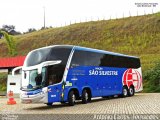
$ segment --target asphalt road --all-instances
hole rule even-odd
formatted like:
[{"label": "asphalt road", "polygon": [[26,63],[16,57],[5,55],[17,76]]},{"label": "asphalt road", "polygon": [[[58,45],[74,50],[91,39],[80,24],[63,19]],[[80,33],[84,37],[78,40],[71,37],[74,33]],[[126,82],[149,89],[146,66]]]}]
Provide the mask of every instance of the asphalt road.
[{"label": "asphalt road", "polygon": [[86,116],[88,115],[92,115],[93,120],[96,114],[108,115],[111,114],[111,115],[116,114],[130,115],[137,114],[143,114],[147,115],[152,114],[159,114],[160,116],[160,94],[158,93],[137,93],[139,94],[134,94],[136,95],[132,97],[120,98],[116,98],[106,99],[100,98],[92,99],[92,102],[87,104],[82,104],[81,101],[77,101],[75,106],[68,106],[68,104],[54,103],[53,106],[48,106],[44,104],[21,104],[18,98],[16,98],[17,104],[15,105],[7,105],[7,99],[5,98],[0,98],[0,112],[3,116],[7,114],[19,115],[19,120],[23,115],[27,115],[29,119],[34,119],[34,116],[42,118],[48,115],[45,114],[49,114],[50,117],[44,119],[49,119],[49,118],[53,119],[53,115],[55,116],[54,119],[57,117],[63,116],[63,118],[64,118],[70,115],[77,116],[82,119],[83,117],[81,116],[85,116],[90,118],[92,116]]}]

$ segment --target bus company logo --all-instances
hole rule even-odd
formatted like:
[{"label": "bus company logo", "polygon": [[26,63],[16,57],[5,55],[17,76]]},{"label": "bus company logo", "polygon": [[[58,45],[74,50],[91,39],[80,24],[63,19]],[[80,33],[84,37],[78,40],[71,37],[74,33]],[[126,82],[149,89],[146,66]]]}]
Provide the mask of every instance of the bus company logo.
[{"label": "bus company logo", "polygon": [[131,69],[128,69],[124,72],[122,80],[123,80],[123,85],[127,85],[128,87],[133,84],[135,86],[135,90],[139,90],[141,88],[142,84],[142,76],[141,75],[137,70],[133,69],[129,68]]}]

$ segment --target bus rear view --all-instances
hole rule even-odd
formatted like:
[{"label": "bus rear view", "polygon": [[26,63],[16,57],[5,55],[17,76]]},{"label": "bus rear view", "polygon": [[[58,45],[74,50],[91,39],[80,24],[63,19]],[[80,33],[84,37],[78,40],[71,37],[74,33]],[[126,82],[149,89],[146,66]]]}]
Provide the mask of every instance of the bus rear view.
[{"label": "bus rear view", "polygon": [[91,101],[91,98],[98,97],[105,97],[117,95],[122,97],[133,96],[135,92],[142,91],[142,74],[141,70],[140,59],[136,57],[106,51],[76,46],[66,45],[56,45],[37,49],[32,51],[28,54],[22,67],[22,84],[20,98],[22,103],[44,103],[51,106],[55,102],[59,102],[63,103],[68,102],[72,106],[75,104],[76,100],[82,100],[82,103],[87,103]]}]

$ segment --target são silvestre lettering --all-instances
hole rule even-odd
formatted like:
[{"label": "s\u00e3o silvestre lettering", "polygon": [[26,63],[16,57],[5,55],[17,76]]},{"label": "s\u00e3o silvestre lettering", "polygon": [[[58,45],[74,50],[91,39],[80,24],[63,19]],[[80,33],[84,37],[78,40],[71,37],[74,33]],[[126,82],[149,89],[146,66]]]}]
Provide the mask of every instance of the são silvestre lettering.
[{"label": "s\u00e3o silvestre lettering", "polygon": [[92,69],[94,70],[89,70],[89,75],[118,75],[118,71],[110,71],[98,70]]}]

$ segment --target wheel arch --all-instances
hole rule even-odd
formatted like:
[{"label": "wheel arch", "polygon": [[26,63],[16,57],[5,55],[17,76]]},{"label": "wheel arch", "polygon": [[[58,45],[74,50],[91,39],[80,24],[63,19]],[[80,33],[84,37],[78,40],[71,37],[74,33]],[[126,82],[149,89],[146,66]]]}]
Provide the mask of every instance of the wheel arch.
[{"label": "wheel arch", "polygon": [[135,89],[134,85],[132,84],[128,87],[133,87]]},{"label": "wheel arch", "polygon": [[72,91],[74,91],[75,95],[76,95],[76,99],[79,99],[80,95],[78,88],[70,88],[68,91],[68,95],[69,97],[69,93]]},{"label": "wheel arch", "polygon": [[123,85],[122,89],[124,87],[126,87],[128,89],[129,89],[127,85]]}]

